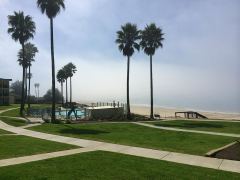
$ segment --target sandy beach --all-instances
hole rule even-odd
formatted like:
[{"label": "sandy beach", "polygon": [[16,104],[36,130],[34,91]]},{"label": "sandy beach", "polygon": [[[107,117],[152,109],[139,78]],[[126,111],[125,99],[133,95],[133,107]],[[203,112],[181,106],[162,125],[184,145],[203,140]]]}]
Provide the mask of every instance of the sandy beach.
[{"label": "sandy beach", "polygon": [[[193,110],[200,113],[201,114],[202,114],[210,119],[218,119],[235,120],[240,120],[240,113],[233,113],[215,112],[211,112],[203,111]],[[175,116],[175,112],[180,111],[188,111],[191,109],[181,109],[171,108],[155,107],[154,109],[154,113],[156,114],[160,114],[162,118],[167,117],[171,117]],[[142,115],[146,115],[146,116],[150,114],[150,107],[137,105],[133,105],[135,106],[131,106],[131,111],[134,113]]]}]

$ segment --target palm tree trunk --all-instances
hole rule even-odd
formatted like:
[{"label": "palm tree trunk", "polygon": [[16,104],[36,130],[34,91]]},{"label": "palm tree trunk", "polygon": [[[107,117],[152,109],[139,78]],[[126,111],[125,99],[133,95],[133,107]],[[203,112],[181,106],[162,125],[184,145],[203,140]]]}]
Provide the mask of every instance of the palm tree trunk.
[{"label": "palm tree trunk", "polygon": [[27,99],[27,68],[25,68],[25,93],[24,102],[24,106],[25,108],[25,103]]},{"label": "palm tree trunk", "polygon": [[66,80],[66,105],[68,102],[68,90],[67,86],[68,82],[67,84],[67,78]]},{"label": "palm tree trunk", "polygon": [[70,76],[70,102],[71,104],[72,102],[72,81],[71,80],[72,80]]},{"label": "palm tree trunk", "polygon": [[151,107],[150,118],[153,119],[153,84],[152,69],[152,55],[150,55],[150,82],[151,96]]},{"label": "palm tree trunk", "polygon": [[31,68],[30,67],[32,66],[29,65],[29,78],[28,91],[28,109],[30,109],[30,88],[31,74]]},{"label": "palm tree trunk", "polygon": [[61,89],[62,101],[62,107],[64,104],[63,91],[63,82],[61,80]]},{"label": "palm tree trunk", "polygon": [[53,18],[50,18],[50,23],[51,39],[51,53],[52,69],[52,114],[51,118],[52,122],[55,122],[56,121],[55,112],[55,104],[56,100],[55,95],[55,67],[54,52],[54,44],[53,29]]},{"label": "palm tree trunk", "polygon": [[[25,68],[23,65],[22,83],[22,90],[21,95],[22,93],[21,98],[21,103],[20,112],[20,116],[23,116],[24,104],[24,100],[25,96],[23,95],[25,95],[24,91],[25,81]],[[23,58],[23,62],[25,58],[25,51],[24,44],[22,44]]]},{"label": "palm tree trunk", "polygon": [[131,119],[130,102],[129,97],[129,76],[130,62],[130,58],[128,55],[127,64],[127,119]]}]

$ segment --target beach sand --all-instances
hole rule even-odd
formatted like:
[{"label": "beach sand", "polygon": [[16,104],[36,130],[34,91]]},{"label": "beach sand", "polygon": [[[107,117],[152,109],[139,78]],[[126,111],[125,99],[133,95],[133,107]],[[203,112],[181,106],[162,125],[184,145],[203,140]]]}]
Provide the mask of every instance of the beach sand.
[{"label": "beach sand", "polygon": [[[216,112],[212,112],[193,110],[200,113],[201,114],[202,114],[210,119],[218,119],[235,120],[240,120],[240,113],[232,113]],[[169,117],[173,117],[175,116],[175,112],[182,111],[192,111],[189,109],[181,109],[169,108],[155,107],[154,110],[154,114],[160,114],[162,118]],[[135,106],[131,106],[131,112],[137,114],[149,116],[150,112],[150,107],[137,105],[133,105]]]}]

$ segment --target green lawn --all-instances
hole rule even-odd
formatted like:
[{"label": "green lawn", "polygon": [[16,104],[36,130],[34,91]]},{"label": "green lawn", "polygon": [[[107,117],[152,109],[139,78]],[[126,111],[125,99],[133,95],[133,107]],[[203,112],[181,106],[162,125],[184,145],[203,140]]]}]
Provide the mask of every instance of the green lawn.
[{"label": "green lawn", "polygon": [[116,123],[112,124],[108,123],[99,123],[97,124],[77,124],[73,125],[63,124],[44,124],[40,126],[32,127],[30,129],[38,131],[61,135],[66,136],[88,139],[103,141],[134,146],[156,149],[178,152],[192,154],[203,155],[209,151],[223,146],[232,142],[237,139],[236,138],[220,136],[210,135],[191,133],[170,131],[155,129],[136,125],[128,123]]},{"label": "green lawn", "polygon": [[163,161],[144,158],[101,151],[96,152],[91,152],[68,156],[51,159],[23,164],[0,168],[1,178],[11,180],[20,179],[24,180],[33,179],[42,179],[61,180],[80,179],[109,180],[120,179],[124,180],[133,179],[150,179],[154,180],[165,179],[200,179],[198,180],[207,179],[227,179],[225,180],[234,179],[240,179],[240,174],[216,170],[173,163]]},{"label": "green lawn", "polygon": [[0,129],[0,135],[3,134],[11,134],[13,133]]},{"label": "green lawn", "polygon": [[0,110],[4,110],[12,108],[20,107],[20,105],[18,104],[12,104],[8,106],[0,106]]},{"label": "green lawn", "polygon": [[[5,111],[7,112],[0,113],[0,116],[5,116],[16,117],[20,117],[19,111],[21,110],[19,109],[12,109],[14,110]],[[51,104],[34,104],[30,106],[33,108],[36,109],[42,109],[51,108]],[[18,107],[21,105],[16,105],[16,107]],[[56,107],[60,106],[61,105],[56,105]],[[27,108],[27,105],[24,106]]]},{"label": "green lawn", "polygon": [[10,125],[17,127],[27,125],[27,122],[24,120],[16,118],[2,117],[0,117],[0,120]]},{"label": "green lawn", "polygon": [[176,128],[186,129],[197,130],[207,131],[218,132],[229,133],[233,133],[240,134],[240,122],[224,122],[214,121],[216,122],[210,121],[197,121],[179,120],[176,120],[172,121],[168,121],[154,122],[149,124],[153,124],[157,126],[167,127]]},{"label": "green lawn", "polygon": [[0,136],[0,159],[3,159],[15,157],[25,156],[42,153],[52,152],[69,149],[76,148],[76,146],[69,145],[50,141],[42,140],[40,139],[23,136]]},{"label": "green lawn", "polygon": [[5,116],[16,117],[20,117],[20,114],[19,113],[20,109],[18,109],[20,108],[11,110],[1,113],[0,112],[0,116]]}]

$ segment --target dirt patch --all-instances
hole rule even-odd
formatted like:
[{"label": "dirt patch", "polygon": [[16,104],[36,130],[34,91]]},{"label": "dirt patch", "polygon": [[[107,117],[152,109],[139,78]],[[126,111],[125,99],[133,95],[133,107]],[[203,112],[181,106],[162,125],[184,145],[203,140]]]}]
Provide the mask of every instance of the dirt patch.
[{"label": "dirt patch", "polygon": [[235,160],[240,161],[240,143],[238,142],[228,147],[213,154],[212,153],[212,157],[224,159]]}]

